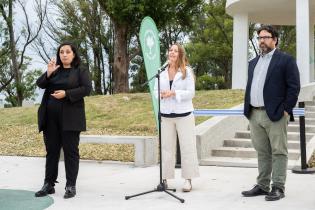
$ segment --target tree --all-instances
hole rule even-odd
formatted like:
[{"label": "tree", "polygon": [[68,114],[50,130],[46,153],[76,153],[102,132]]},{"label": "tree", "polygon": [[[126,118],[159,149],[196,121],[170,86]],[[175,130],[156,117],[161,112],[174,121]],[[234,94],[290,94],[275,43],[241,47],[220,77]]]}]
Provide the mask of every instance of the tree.
[{"label": "tree", "polygon": [[[128,71],[130,62],[134,57],[140,53],[139,43],[139,39],[134,37],[138,34],[141,21],[145,16],[151,16],[156,22],[158,28],[164,28],[168,26],[170,30],[171,28],[170,24],[178,24],[177,26],[173,26],[174,28],[178,27],[183,28],[188,24],[189,25],[191,19],[195,13],[198,7],[202,2],[202,0],[162,0],[158,1],[146,0],[106,0],[108,1],[99,0],[100,5],[110,18],[113,24],[114,30],[114,63],[113,68],[114,90],[116,93],[129,91],[129,84],[128,86],[129,75]],[[177,22],[173,21],[177,19]]]},{"label": "tree", "polygon": [[1,45],[0,50],[0,92],[1,92],[11,83],[14,78],[13,74],[10,68],[10,62],[8,40],[8,35],[7,31],[3,28],[2,27],[3,24],[0,20],[0,41]]},{"label": "tree", "polygon": [[[39,33],[42,28],[42,24],[45,18],[46,14],[46,4],[42,5],[42,0],[35,0],[35,9],[37,13],[38,17],[38,21],[37,26],[31,25],[30,21],[29,16],[26,10],[26,3],[21,0],[15,0],[22,10],[25,20],[25,25],[20,33],[24,39],[24,43],[21,42],[20,36],[16,37],[16,32],[14,29],[14,16],[13,7],[15,1],[11,0],[3,0],[0,4],[0,12],[5,23],[8,34],[8,53],[10,56],[10,66],[13,84],[9,84],[12,89],[10,91],[11,97],[14,97],[14,100],[9,101],[15,101],[13,105],[21,106],[23,101],[27,96],[25,87],[23,81],[25,74],[24,74],[26,70],[25,65],[26,51],[30,44],[35,40]],[[17,45],[21,46],[20,50],[17,49]],[[35,30],[32,29],[35,28]]]},{"label": "tree", "polygon": [[8,48],[6,47],[0,49],[0,92],[1,92],[6,89],[9,84],[10,86],[10,84],[14,78],[12,72],[10,68],[10,59],[8,55]]},{"label": "tree", "polygon": [[[58,18],[48,18],[45,27],[46,36],[39,37],[35,47],[39,55],[47,62],[50,56],[48,50],[46,49],[44,40],[53,40],[53,45],[55,46],[66,40],[70,40],[76,44],[79,48],[79,51],[82,56],[85,65],[91,73],[94,86],[94,93],[99,94],[106,94],[109,90],[110,78],[107,78],[106,71],[105,56],[110,60],[112,55],[111,32],[110,22],[107,16],[100,8],[97,0],[80,0],[76,1],[66,0],[62,1],[52,1],[51,5],[57,13],[55,11],[54,15]],[[109,70],[111,65],[109,62]]]},{"label": "tree", "polygon": [[[28,65],[31,60],[30,58],[26,57],[25,58],[26,62],[25,63],[22,67],[23,73],[22,80],[21,78],[20,84],[22,88],[23,96],[23,100],[27,99],[28,100],[35,100],[36,95],[35,91],[37,87],[36,84],[36,80],[42,73],[41,69],[29,70],[26,71]],[[14,83],[10,84],[4,88],[5,94],[6,96],[5,101],[9,103],[14,107],[19,106],[16,95],[17,95],[16,90],[15,86],[14,88]]]},{"label": "tree", "polygon": [[279,33],[279,49],[295,57],[296,55],[296,30],[295,26],[274,26]]},{"label": "tree", "polygon": [[232,52],[233,19],[225,13],[225,8],[226,0],[212,0],[204,5],[203,10],[194,20],[194,25],[195,25],[190,37],[191,43],[187,44],[187,51],[191,65],[194,67],[197,77],[205,74],[210,74],[213,76],[223,76],[224,78],[225,88],[231,88]]}]

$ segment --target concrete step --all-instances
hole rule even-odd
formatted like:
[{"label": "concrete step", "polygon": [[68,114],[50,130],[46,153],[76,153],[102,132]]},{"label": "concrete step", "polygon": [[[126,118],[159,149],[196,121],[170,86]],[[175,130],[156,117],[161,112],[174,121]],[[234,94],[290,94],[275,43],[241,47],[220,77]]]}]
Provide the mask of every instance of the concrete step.
[{"label": "concrete step", "polygon": [[[234,138],[232,139],[224,140],[224,142],[223,146],[226,147],[237,147],[250,148],[254,147],[252,145],[251,139]],[[300,145],[299,141],[294,141],[288,140],[288,149],[300,149]]]},{"label": "concrete step", "polygon": [[306,113],[307,111],[311,111],[315,112],[315,106],[305,106]]},{"label": "concrete step", "polygon": [[[250,139],[250,131],[237,131],[235,134],[235,138],[241,138]],[[299,132],[288,132],[288,139],[290,140],[294,140],[299,141],[300,137],[300,136]],[[310,140],[315,134],[315,133],[306,133],[306,140]]]},{"label": "concrete step", "polygon": [[[289,124],[288,127],[288,132],[298,132],[300,131],[300,127],[299,124]],[[305,125],[305,131],[308,133],[315,133],[315,125]]]},{"label": "concrete step", "polygon": [[315,112],[313,111],[308,111],[305,113],[305,117],[308,118],[315,118]]},{"label": "concrete step", "polygon": [[[257,158],[257,154],[254,148],[250,148],[232,147],[220,147],[212,150],[212,155],[210,156],[223,157],[230,157],[249,158]],[[289,159],[298,159],[300,155],[300,151],[298,150],[293,149],[289,149]]]},{"label": "concrete step", "polygon": [[[305,118],[305,124],[308,125],[315,125],[315,118]],[[295,117],[295,121],[293,122],[289,122],[289,126],[291,124],[299,124],[299,117]]]},{"label": "concrete step", "polygon": [[[257,158],[248,158],[228,157],[207,157],[209,158],[201,159],[200,161],[200,165],[205,166],[216,166],[235,167],[241,167],[252,168],[257,167]],[[295,160],[288,160],[288,169],[291,169],[296,166],[297,161]]]},{"label": "concrete step", "polygon": [[315,106],[315,102],[313,101],[309,101],[305,102],[305,105],[306,107],[311,106]]}]

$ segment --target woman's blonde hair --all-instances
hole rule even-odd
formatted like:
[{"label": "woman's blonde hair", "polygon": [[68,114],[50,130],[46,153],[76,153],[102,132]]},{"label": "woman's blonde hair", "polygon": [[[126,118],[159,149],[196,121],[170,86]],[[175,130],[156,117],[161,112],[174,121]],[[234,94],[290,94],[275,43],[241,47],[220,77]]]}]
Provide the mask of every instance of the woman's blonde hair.
[{"label": "woman's blonde hair", "polygon": [[176,45],[178,48],[178,57],[177,61],[175,65],[176,65],[176,69],[180,68],[180,69],[182,73],[183,74],[182,79],[185,79],[187,75],[187,71],[186,67],[188,64],[188,58],[186,57],[186,53],[184,47],[178,43],[174,43],[173,45]]}]

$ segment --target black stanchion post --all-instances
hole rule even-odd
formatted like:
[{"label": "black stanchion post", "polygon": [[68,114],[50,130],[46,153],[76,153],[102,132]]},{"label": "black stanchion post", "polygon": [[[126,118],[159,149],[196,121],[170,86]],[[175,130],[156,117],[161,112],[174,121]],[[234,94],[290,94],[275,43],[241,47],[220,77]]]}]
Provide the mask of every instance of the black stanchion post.
[{"label": "black stanchion post", "polygon": [[[304,174],[308,174],[315,173],[315,169],[311,168],[308,168],[307,160],[306,159],[306,143],[305,124],[305,113],[303,116],[299,116],[300,134],[300,140],[301,166],[294,167],[292,170],[293,173]],[[299,102],[299,108],[305,108],[305,103],[303,102]]]},{"label": "black stanchion post", "polygon": [[175,168],[181,168],[181,157],[180,150],[179,139],[177,135],[176,150],[176,163]]},{"label": "black stanchion post", "polygon": [[[305,115],[299,117],[300,123],[300,141],[301,159],[301,169],[303,170],[308,168],[307,164],[306,155],[306,145],[305,122]],[[299,102],[299,108],[305,108],[305,103],[303,102]]]}]

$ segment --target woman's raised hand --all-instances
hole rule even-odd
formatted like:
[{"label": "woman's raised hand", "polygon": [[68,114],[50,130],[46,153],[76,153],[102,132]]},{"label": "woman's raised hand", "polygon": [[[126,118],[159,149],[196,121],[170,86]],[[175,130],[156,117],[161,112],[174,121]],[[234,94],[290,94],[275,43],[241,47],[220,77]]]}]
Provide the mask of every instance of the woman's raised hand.
[{"label": "woman's raised hand", "polygon": [[61,65],[56,65],[56,61],[55,58],[52,58],[49,62],[47,66],[47,77],[50,77],[52,73],[56,71],[60,66]]}]

